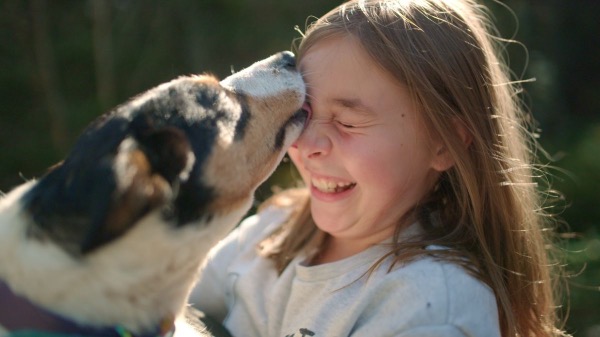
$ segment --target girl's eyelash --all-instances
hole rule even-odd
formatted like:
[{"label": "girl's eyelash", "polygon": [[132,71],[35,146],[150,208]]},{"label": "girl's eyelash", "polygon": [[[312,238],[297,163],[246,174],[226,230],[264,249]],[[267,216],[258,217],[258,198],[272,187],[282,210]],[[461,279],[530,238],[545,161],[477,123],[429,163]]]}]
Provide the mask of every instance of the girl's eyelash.
[{"label": "girl's eyelash", "polygon": [[[311,101],[308,99],[306,99],[302,108],[309,111],[310,117],[311,120],[317,122],[322,121],[320,122],[324,122],[327,120],[323,118],[317,118],[312,114],[312,110]],[[352,124],[345,123],[341,121],[337,120],[333,117],[332,116],[331,122],[334,122],[344,128],[351,129],[356,128],[356,126]]]},{"label": "girl's eyelash", "polygon": [[337,121],[338,124],[345,128],[355,128],[355,126],[350,124],[344,123],[340,121]]}]

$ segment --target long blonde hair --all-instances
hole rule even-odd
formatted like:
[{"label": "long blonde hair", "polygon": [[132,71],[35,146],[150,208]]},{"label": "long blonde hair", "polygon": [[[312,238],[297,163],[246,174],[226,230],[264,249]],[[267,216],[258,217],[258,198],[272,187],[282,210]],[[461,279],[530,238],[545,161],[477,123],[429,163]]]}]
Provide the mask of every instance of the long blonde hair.
[{"label": "long blonde hair", "polygon": [[[500,54],[501,45],[484,7],[471,0],[406,0],[384,1],[355,0],[340,5],[309,26],[299,46],[298,54],[299,62],[309,49],[323,39],[342,34],[351,34],[358,39],[371,57],[408,88],[431,132],[442,139],[455,162],[454,166],[443,174],[433,191],[412,210],[426,230],[426,234],[412,242],[398,242],[390,254],[399,262],[430,252],[422,248],[428,245],[441,245],[451,249],[435,252],[437,257],[460,263],[492,288],[497,298],[503,336],[551,336],[564,335],[557,327],[556,286],[557,273],[551,273],[551,261],[546,246],[550,241],[546,233],[551,223],[543,211],[543,204],[536,178],[543,174],[536,165],[536,143],[533,136],[531,117],[523,108],[518,95],[520,88],[518,82],[511,81],[510,72]],[[317,248],[325,235],[316,228],[310,217],[308,198],[302,191],[287,191],[272,200],[295,198],[297,206],[295,216],[277,232],[263,242],[263,254],[273,259],[280,270],[285,267],[292,257],[308,246]],[[469,132],[472,140],[467,148],[456,130],[456,123]]]}]

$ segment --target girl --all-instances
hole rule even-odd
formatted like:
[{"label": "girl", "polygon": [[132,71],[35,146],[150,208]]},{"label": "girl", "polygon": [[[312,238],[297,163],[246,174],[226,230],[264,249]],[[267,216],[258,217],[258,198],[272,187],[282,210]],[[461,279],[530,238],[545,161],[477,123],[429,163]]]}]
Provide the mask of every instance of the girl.
[{"label": "girl", "polygon": [[307,188],[279,193],[213,250],[191,299],[198,308],[222,321],[234,336],[563,336],[557,325],[553,280],[547,255],[543,209],[535,184],[531,133],[506,68],[499,57],[489,22],[481,6],[471,0],[353,0],[337,7],[309,27],[298,49],[298,62],[308,87],[306,109],[313,113],[309,125],[289,153]]}]

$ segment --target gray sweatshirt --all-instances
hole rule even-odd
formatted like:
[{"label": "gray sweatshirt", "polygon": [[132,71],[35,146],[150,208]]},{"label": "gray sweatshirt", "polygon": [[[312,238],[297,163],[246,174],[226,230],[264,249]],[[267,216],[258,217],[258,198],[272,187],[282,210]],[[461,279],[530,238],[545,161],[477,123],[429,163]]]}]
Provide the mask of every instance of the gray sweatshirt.
[{"label": "gray sweatshirt", "polygon": [[[307,336],[326,337],[373,337],[396,336],[408,337],[461,336],[495,337],[500,335],[496,300],[490,288],[457,265],[425,257],[406,264],[397,265],[388,272],[391,261],[386,261],[367,278],[364,273],[390,249],[383,245],[377,245],[343,260],[315,266],[304,265],[305,256],[297,256],[278,277],[271,261],[257,255],[257,244],[287,218],[287,209],[269,208],[250,217],[212,250],[190,298],[192,304],[223,323],[235,337],[302,337]],[[416,223],[405,231],[421,230]]]}]

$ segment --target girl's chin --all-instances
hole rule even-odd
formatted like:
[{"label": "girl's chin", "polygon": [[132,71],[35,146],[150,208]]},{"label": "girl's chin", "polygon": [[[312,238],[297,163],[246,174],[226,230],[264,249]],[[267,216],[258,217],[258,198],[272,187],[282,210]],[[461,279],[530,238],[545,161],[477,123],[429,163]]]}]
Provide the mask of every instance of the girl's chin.
[{"label": "girl's chin", "polygon": [[333,237],[340,237],[343,230],[340,226],[340,221],[332,221],[332,219],[321,219],[319,220],[315,220],[315,223],[318,228],[322,231],[332,236]]},{"label": "girl's chin", "polygon": [[333,236],[338,236],[340,232],[343,232],[346,225],[351,222],[348,217],[349,215],[347,210],[340,210],[340,212],[337,212],[330,207],[327,207],[327,205],[315,205],[314,202],[311,206],[311,211],[312,217],[317,227],[321,230]]}]

